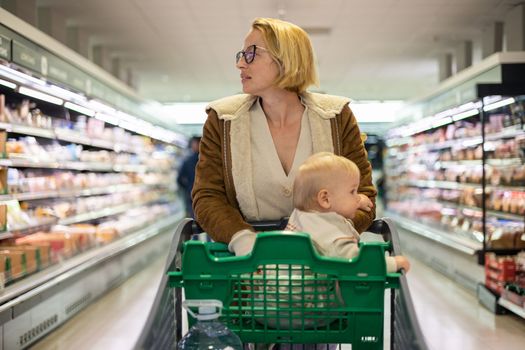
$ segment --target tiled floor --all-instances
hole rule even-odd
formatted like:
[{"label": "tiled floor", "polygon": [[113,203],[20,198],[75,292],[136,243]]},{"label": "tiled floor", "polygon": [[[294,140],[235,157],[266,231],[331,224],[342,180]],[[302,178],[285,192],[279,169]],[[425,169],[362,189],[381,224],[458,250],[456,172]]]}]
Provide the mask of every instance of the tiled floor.
[{"label": "tiled floor", "polygon": [[[475,296],[425,265],[412,258],[412,268],[408,275],[408,279],[419,321],[431,350],[452,349],[466,350],[475,349],[494,350],[499,349],[512,350],[525,349],[525,320],[513,315],[495,316],[478,304]],[[33,349],[118,349],[131,349],[142,328],[161,276],[165,258],[159,258],[156,262],[101,299],[81,312],[68,323],[37,344]]]}]

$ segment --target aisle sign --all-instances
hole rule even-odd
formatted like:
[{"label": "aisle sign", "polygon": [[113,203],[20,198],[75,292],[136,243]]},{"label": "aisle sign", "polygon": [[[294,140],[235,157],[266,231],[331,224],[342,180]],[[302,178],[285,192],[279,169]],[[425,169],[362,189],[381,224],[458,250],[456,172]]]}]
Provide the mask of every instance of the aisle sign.
[{"label": "aisle sign", "polygon": [[26,46],[17,41],[18,40],[13,40],[13,51],[12,56],[13,62],[17,63],[24,67],[45,75],[42,71],[42,56],[39,52],[32,48]]},{"label": "aisle sign", "polygon": [[89,97],[93,97],[105,102],[110,106],[140,117],[146,120],[152,120],[153,116],[146,112],[141,110],[139,102],[128,96],[94,78],[80,68],[75,65],[22,36],[0,23],[0,58],[5,59],[32,71],[41,77],[62,85],[68,86],[79,92],[84,93]]},{"label": "aisle sign", "polygon": [[100,83],[96,80],[92,79],[91,82],[91,95],[94,97],[104,100],[106,99],[104,87],[104,85]]},{"label": "aisle sign", "polygon": [[11,60],[11,39],[5,36],[1,35],[0,36],[0,58]]},{"label": "aisle sign", "polygon": [[69,76],[68,68],[65,62],[54,56],[50,56],[46,58],[48,62],[48,77],[58,82],[63,83],[67,83]]}]

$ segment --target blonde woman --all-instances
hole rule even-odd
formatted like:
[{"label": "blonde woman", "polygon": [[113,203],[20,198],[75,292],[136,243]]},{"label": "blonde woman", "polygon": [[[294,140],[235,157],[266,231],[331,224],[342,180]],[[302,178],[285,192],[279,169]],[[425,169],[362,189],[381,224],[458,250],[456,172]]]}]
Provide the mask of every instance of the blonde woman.
[{"label": "blonde woman", "polygon": [[196,220],[215,241],[229,243],[229,249],[237,255],[244,255],[251,251],[256,234],[247,221],[274,220],[289,216],[293,210],[292,187],[297,169],[310,155],[321,151],[332,152],[352,160],[359,168],[361,179],[359,186],[360,207],[354,219],[356,229],[361,233],[369,226],[375,217],[375,201],[376,191],[372,184],[371,169],[356,120],[349,106],[349,98],[306,92],[309,86],[319,84],[310,40],[305,31],[292,23],[270,18],[257,18],[253,22],[250,30],[245,38],[242,50],[236,54],[236,66],[239,70],[242,87],[244,94],[227,97],[210,103],[207,109],[208,117],[204,126],[192,197]]}]

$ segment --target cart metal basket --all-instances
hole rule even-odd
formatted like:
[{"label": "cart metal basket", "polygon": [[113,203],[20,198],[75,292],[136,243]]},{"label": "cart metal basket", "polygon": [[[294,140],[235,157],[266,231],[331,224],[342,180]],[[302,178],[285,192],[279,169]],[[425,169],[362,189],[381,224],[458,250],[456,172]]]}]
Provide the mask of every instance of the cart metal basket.
[{"label": "cart metal basket", "polygon": [[[427,349],[414,312],[405,277],[400,273],[387,274],[384,259],[386,249],[399,255],[399,243],[396,230],[389,219],[376,220],[369,231],[382,235],[386,243],[380,242],[362,243],[359,256],[351,260],[318,256],[307,234],[285,234],[273,232],[259,233],[252,255],[237,257],[230,255],[225,244],[196,241],[186,241],[196,230],[192,221],[185,218],[180,224],[174,239],[172,252],[167,267],[167,277],[163,281],[147,324],[136,348],[173,348],[181,335],[181,287],[184,287],[186,299],[217,299],[223,301],[222,321],[247,343],[324,344],[352,344],[352,349],[382,349],[385,311],[384,298],[385,289],[392,288],[390,318],[390,349]],[[258,228],[265,231],[282,227],[281,222],[274,226],[260,223]]]}]

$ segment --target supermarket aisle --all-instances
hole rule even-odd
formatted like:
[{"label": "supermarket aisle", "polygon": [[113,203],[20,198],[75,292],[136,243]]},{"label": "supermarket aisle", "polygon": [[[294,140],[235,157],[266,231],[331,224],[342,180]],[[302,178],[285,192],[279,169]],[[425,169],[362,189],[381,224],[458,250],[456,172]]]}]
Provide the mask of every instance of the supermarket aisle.
[{"label": "supermarket aisle", "polygon": [[[525,342],[525,321],[513,315],[496,316],[479,305],[475,296],[411,256],[412,268],[408,276],[413,299],[420,324],[431,350],[447,349],[476,350],[482,349],[491,350],[501,349],[512,350],[522,349]],[[113,349],[130,349],[139,335],[154,297],[161,276],[165,261],[165,255],[152,262],[150,267],[140,272],[125,283],[80,313],[53,334],[36,344],[32,349],[98,349],[102,348]]]},{"label": "supermarket aisle", "polygon": [[524,349],[525,340],[525,320],[513,315],[496,316],[479,304],[475,296],[447,278],[414,258],[410,257],[413,267],[407,276],[413,300],[422,330],[425,335],[427,343],[432,350],[448,349],[475,350],[495,350],[499,349],[512,350]]},{"label": "supermarket aisle", "polygon": [[152,262],[150,266],[144,269],[72,318],[69,322],[35,345],[32,349],[42,349],[65,350],[74,349],[78,350],[91,349],[131,349],[138,338],[145,322],[159,284],[165,264],[166,256],[162,255]]}]

